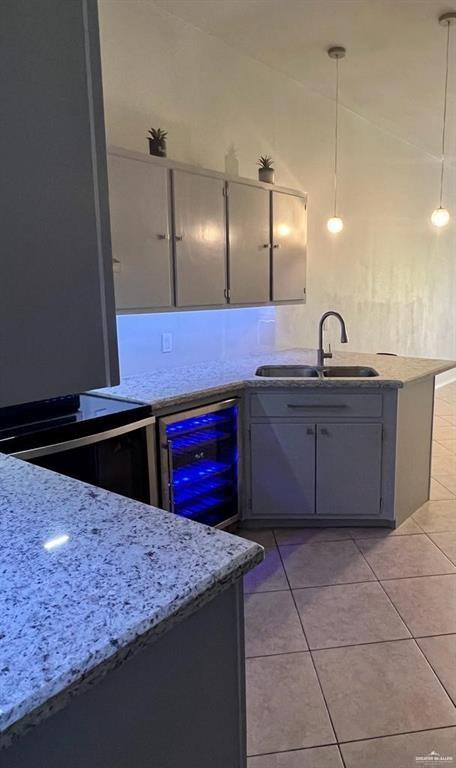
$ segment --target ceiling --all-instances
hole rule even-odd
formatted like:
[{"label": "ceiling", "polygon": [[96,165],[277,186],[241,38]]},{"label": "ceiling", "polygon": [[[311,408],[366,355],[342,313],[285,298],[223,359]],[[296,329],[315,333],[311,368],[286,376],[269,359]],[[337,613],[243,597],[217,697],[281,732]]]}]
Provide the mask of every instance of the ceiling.
[{"label": "ceiling", "polygon": [[[219,38],[235,49],[291,77],[329,98],[334,98],[335,65],[324,53],[330,44],[341,44],[347,48],[347,56],[341,65],[341,102],[348,108],[381,127],[435,155],[440,154],[446,31],[436,20],[443,11],[456,9],[456,0],[448,2],[437,0],[153,0],[158,7]],[[453,161],[456,157],[456,27],[452,27],[452,47],[450,54],[448,153]]]}]

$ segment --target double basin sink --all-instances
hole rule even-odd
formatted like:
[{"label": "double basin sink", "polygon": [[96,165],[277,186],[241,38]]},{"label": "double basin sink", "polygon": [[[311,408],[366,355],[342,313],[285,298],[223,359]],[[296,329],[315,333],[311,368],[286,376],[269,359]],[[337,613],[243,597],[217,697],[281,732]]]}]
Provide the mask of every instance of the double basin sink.
[{"label": "double basin sink", "polygon": [[357,366],[329,366],[321,367],[301,365],[265,365],[259,367],[256,371],[256,376],[276,378],[318,378],[322,379],[331,378],[362,378],[375,377],[379,375],[377,371],[371,367]]}]

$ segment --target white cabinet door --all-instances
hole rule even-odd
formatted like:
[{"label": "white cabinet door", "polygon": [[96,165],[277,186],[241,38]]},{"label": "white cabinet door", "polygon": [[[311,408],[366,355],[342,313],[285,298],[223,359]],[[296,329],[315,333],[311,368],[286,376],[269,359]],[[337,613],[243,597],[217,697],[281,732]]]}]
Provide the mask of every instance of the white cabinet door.
[{"label": "white cabinet door", "polygon": [[226,303],[226,220],[225,213],[224,180],[181,170],[173,170],[173,181],[175,232],[175,254],[176,302],[178,307],[191,307],[219,305]]},{"label": "white cabinet door", "polygon": [[108,160],[112,244],[116,301],[117,310],[128,310],[169,307],[173,304],[171,247],[169,213],[169,172],[167,168],[140,161],[110,154]]},{"label": "white cabinet door", "polygon": [[264,189],[238,183],[230,183],[228,187],[229,269],[230,304],[251,304],[269,302],[270,295],[270,193]]},{"label": "white cabinet door", "polygon": [[291,194],[273,191],[272,196],[273,226],[272,287],[272,301],[280,301],[303,300],[305,296],[306,277],[307,220],[305,199]]}]

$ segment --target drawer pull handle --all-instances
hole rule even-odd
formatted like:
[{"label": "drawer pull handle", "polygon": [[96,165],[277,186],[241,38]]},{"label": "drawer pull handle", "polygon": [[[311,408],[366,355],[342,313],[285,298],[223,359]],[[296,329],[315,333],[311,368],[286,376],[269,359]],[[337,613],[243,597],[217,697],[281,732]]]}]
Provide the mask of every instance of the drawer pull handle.
[{"label": "drawer pull handle", "polygon": [[301,404],[287,404],[287,407],[291,409],[314,409],[318,408],[329,409],[344,409],[348,407],[346,404],[317,404],[311,405],[305,404],[307,405]]}]

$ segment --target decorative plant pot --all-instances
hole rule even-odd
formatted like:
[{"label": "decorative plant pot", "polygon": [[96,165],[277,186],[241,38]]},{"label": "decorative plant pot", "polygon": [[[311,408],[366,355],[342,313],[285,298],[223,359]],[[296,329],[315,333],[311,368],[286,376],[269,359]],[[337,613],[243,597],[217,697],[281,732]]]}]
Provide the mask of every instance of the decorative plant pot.
[{"label": "decorative plant pot", "polygon": [[150,155],[161,157],[167,157],[166,144],[166,140],[158,141],[150,138],[148,139],[149,145],[149,151]]},{"label": "decorative plant pot", "polygon": [[258,172],[260,181],[272,184],[274,183],[274,169],[272,168],[264,168],[260,167]]}]

